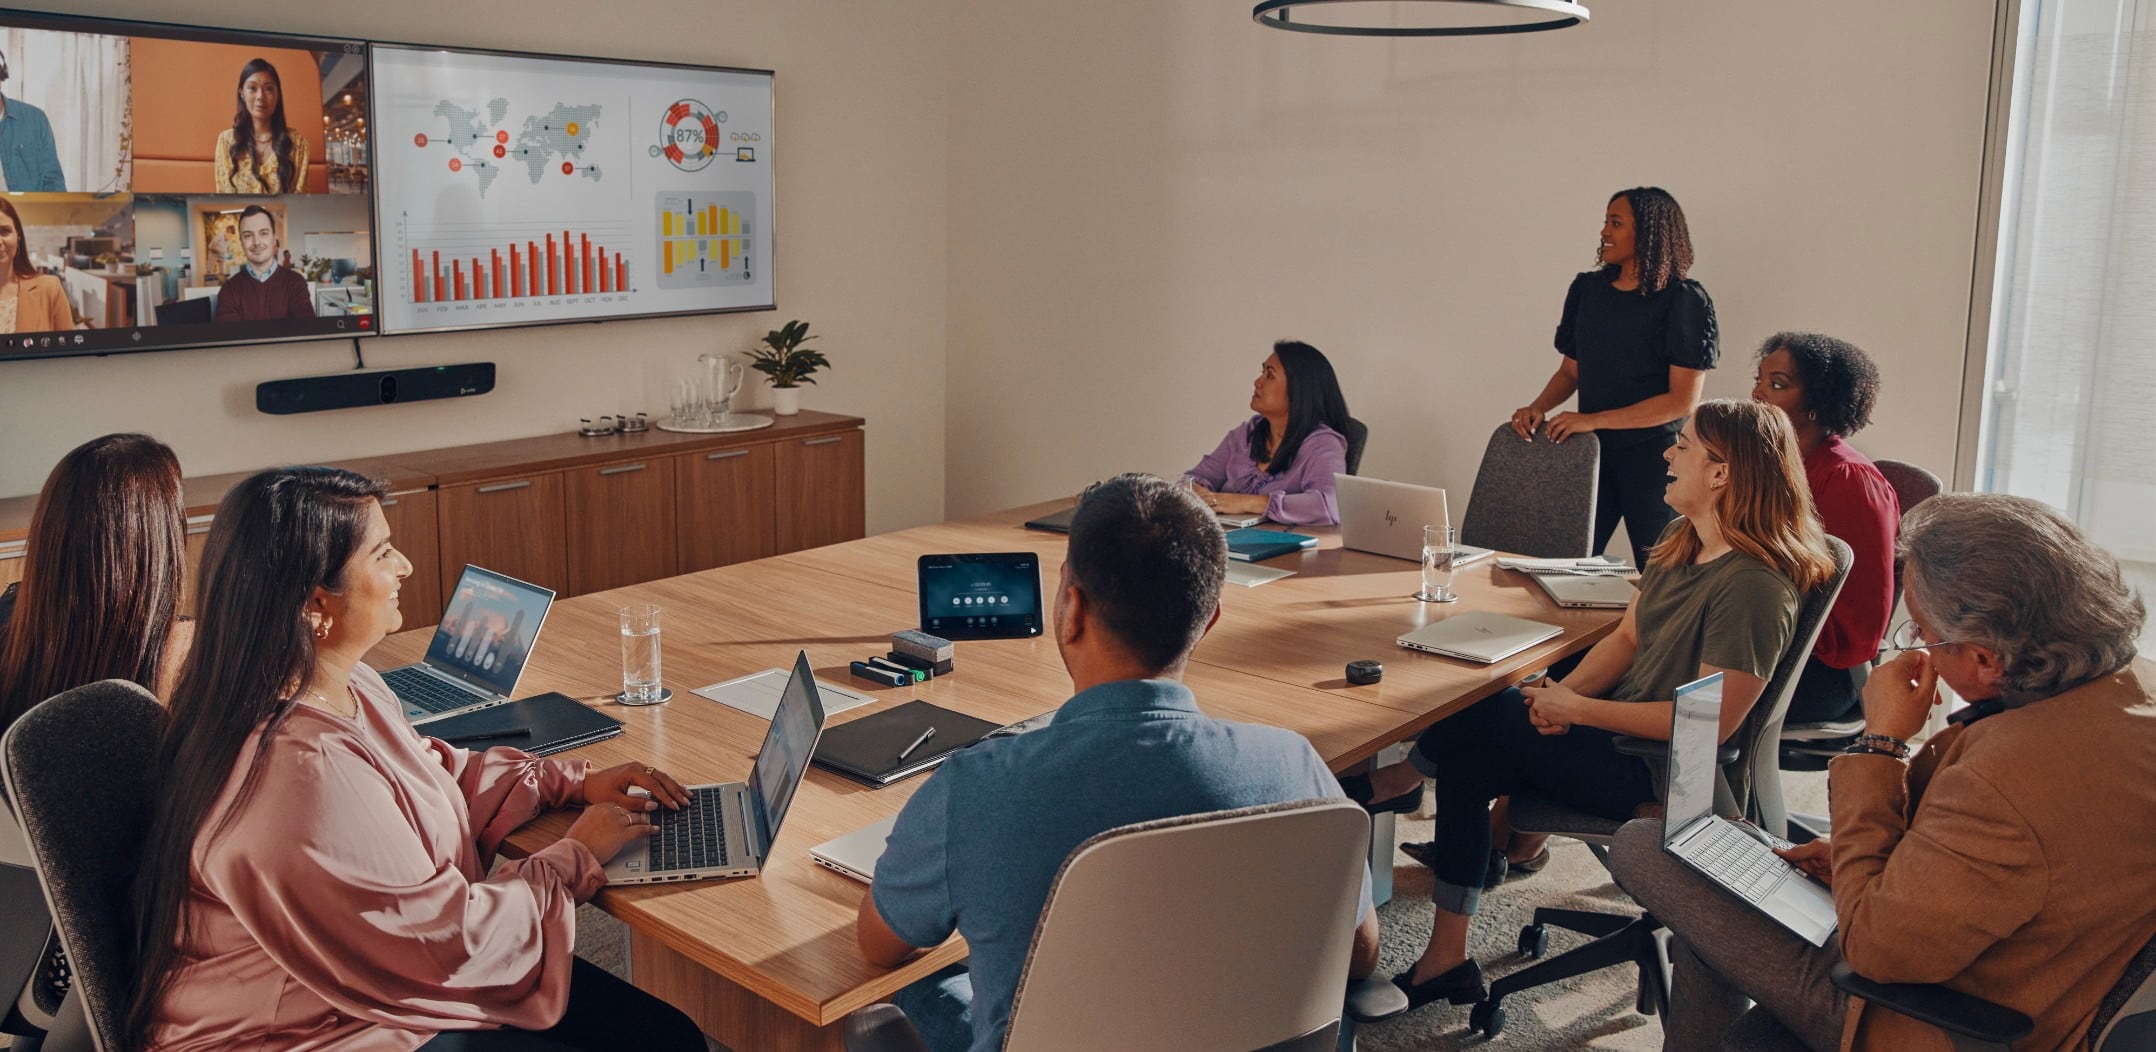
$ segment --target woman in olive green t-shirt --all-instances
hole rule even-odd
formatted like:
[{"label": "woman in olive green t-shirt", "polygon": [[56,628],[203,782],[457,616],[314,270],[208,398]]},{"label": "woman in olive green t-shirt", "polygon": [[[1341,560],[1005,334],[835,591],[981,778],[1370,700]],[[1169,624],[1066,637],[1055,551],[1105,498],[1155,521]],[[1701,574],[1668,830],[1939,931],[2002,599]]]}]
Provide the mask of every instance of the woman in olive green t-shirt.
[{"label": "woman in olive green t-shirt", "polygon": [[[1424,774],[1436,780],[1436,839],[1426,854],[1435,874],[1435,915],[1429,945],[1415,965],[1394,978],[1417,1007],[1439,998],[1463,1005],[1486,996],[1479,968],[1466,954],[1469,923],[1492,862],[1491,801],[1524,790],[1619,821],[1656,797],[1646,764],[1613,749],[1615,736],[1667,739],[1674,688],[1717,671],[1725,674],[1720,730],[1725,741],[1742,723],[1793,637],[1801,595],[1830,578],[1833,567],[1812,509],[1796,440],[1783,413],[1760,404],[1719,399],[1701,404],[1668,453],[1667,503],[1681,516],[1664,531],[1640,580],[1640,593],[1614,632],[1595,645],[1563,682],[1506,690],[1432,727],[1421,736],[1408,762],[1372,774],[1373,808],[1419,790]],[[1540,840],[1514,836],[1502,848],[1510,858],[1528,859],[1541,849]]]}]

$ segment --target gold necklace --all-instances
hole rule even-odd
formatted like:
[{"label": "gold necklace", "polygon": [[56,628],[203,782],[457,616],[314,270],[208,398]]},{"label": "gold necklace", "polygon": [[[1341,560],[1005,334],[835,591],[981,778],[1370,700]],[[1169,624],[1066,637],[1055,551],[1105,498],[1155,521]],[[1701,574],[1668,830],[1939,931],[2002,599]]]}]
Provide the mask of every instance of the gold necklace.
[{"label": "gold necklace", "polygon": [[353,688],[347,683],[346,692],[352,704],[350,712],[341,712],[337,710],[329,697],[310,685],[305,691],[323,702],[324,710],[348,719],[355,717],[358,706],[358,698]]}]

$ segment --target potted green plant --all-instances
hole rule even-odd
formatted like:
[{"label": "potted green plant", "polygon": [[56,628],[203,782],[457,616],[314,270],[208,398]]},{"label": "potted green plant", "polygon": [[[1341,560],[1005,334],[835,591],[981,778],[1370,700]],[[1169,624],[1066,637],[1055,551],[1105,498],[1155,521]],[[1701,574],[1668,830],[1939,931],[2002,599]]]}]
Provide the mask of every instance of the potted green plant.
[{"label": "potted green plant", "polygon": [[816,383],[812,376],[817,370],[830,368],[830,362],[822,352],[804,347],[805,343],[818,338],[808,334],[809,323],[794,319],[780,329],[766,333],[761,345],[748,349],[752,368],[768,377],[773,391],[773,412],[777,415],[793,415],[799,412],[799,385]]}]

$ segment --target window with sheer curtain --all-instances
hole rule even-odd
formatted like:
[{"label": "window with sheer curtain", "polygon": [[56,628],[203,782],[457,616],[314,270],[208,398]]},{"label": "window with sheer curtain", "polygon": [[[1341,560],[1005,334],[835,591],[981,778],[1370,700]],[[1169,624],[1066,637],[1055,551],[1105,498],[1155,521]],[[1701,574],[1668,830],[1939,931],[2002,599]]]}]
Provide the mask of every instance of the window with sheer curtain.
[{"label": "window with sheer curtain", "polygon": [[129,69],[128,42],[125,37],[11,28],[0,31],[0,47],[7,59],[9,78],[0,88],[11,99],[20,99],[41,107],[50,122],[60,163],[70,190],[126,191],[131,183],[128,119]]},{"label": "window with sheer curtain", "polygon": [[2156,0],[2023,0],[2005,168],[1977,488],[2038,498],[2067,512],[2095,541],[2119,555],[2144,596],[2156,596],[2156,25]]}]

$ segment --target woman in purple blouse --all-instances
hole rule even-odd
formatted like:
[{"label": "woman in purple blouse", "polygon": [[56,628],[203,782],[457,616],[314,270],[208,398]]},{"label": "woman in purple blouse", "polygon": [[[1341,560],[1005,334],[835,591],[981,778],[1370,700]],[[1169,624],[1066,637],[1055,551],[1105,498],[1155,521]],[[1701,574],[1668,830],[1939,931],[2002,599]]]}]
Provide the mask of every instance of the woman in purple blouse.
[{"label": "woman in purple blouse", "polygon": [[1338,520],[1333,474],[1346,472],[1348,410],[1332,365],[1316,348],[1298,341],[1279,341],[1260,369],[1249,405],[1256,415],[1229,432],[1217,448],[1186,473],[1202,497],[1220,514],[1261,514],[1277,523],[1333,526]]}]

